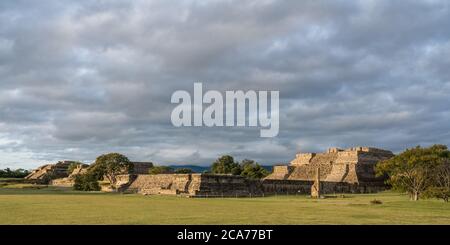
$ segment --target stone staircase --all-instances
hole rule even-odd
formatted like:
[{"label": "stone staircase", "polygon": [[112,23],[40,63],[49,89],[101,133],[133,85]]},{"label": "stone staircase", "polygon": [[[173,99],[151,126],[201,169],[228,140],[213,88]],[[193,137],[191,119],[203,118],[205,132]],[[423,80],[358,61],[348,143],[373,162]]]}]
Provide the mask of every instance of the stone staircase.
[{"label": "stone staircase", "polygon": [[265,179],[287,179],[293,171],[294,167],[285,165],[279,165],[273,167],[273,171],[271,174],[264,178]]},{"label": "stone staircase", "polygon": [[334,182],[343,182],[344,180],[347,176],[349,172],[349,165],[347,164],[334,164],[332,167],[330,174],[329,173],[325,180],[325,181]]},{"label": "stone staircase", "polygon": [[338,153],[329,153],[325,154],[323,153],[319,153],[314,156],[311,160],[309,164],[302,165],[300,166],[296,166],[292,172],[287,179],[290,180],[314,180],[316,175],[316,171],[317,167],[320,167],[320,178],[325,179],[331,171],[332,167],[334,163],[338,157]]}]

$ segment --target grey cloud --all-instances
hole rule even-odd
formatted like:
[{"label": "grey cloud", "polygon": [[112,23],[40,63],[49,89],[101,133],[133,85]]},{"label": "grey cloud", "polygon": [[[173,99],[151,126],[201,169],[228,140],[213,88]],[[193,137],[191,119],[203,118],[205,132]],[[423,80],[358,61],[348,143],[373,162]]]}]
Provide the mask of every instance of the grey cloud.
[{"label": "grey cloud", "polygon": [[[252,158],[266,164],[289,161],[297,151],[320,151],[332,146],[370,145],[399,151],[418,144],[449,143],[450,93],[449,69],[450,33],[447,27],[450,21],[449,4],[444,1],[362,1],[353,3],[345,1],[131,1],[1,1],[0,6],[0,127],[0,166],[34,167],[43,162],[64,159],[75,159],[91,162],[97,155],[111,151],[122,152],[134,160],[149,160],[163,164],[208,164],[220,154],[234,154],[238,159]],[[170,122],[172,92],[182,89],[192,91],[194,82],[204,82],[204,89],[227,90],[280,90],[280,135],[272,139],[259,138],[258,128],[174,128]]]}]

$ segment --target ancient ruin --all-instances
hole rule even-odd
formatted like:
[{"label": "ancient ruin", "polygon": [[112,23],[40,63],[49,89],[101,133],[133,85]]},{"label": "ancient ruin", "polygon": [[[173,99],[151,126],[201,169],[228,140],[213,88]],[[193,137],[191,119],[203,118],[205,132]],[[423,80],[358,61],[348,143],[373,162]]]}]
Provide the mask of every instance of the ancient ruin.
[{"label": "ancient ruin", "polygon": [[132,192],[144,194],[157,194],[180,195],[195,197],[258,196],[280,194],[310,194],[318,199],[322,194],[337,193],[363,193],[379,191],[385,189],[384,178],[375,176],[374,167],[378,161],[387,159],[393,156],[392,152],[375,148],[363,147],[356,147],[343,150],[334,147],[323,153],[299,153],[290,165],[274,166],[273,173],[262,180],[248,180],[241,176],[202,174],[195,174],[121,175],[115,189],[126,192]]},{"label": "ancient ruin", "polygon": [[265,178],[264,183],[265,190],[269,189],[273,192],[282,190],[284,192],[304,192],[305,186],[312,186],[315,179],[317,168],[320,168],[320,189],[323,194],[330,193],[342,193],[346,192],[355,193],[359,193],[376,192],[385,189],[384,178],[376,176],[374,168],[377,162],[388,159],[395,155],[390,151],[368,147],[353,147],[347,149],[331,148],[323,153],[301,153],[297,154],[295,159],[291,161],[290,165],[284,165],[274,166],[273,173]]},{"label": "ancient ruin", "polygon": [[[60,161],[54,164],[47,164],[39,167],[31,172],[25,179],[40,184],[49,184],[57,186],[65,187],[69,187],[73,186],[74,182],[75,176],[79,174],[83,174],[86,172],[89,165],[85,164],[81,164],[75,161]],[[149,169],[153,167],[153,163],[149,162],[133,162],[133,169],[127,174],[148,174]],[[79,164],[71,173],[68,172],[69,166],[72,164]]]},{"label": "ancient ruin", "polygon": [[377,162],[390,158],[394,156],[391,151],[367,147],[354,147],[343,150],[338,148],[330,148],[327,152],[321,153],[301,153],[297,154],[295,159],[291,161],[290,165],[274,166],[274,172],[265,179],[296,180],[314,180],[317,167],[321,168],[320,179],[326,182],[364,183],[376,183],[383,182],[383,177],[375,177],[374,167]]},{"label": "ancient ruin", "polygon": [[156,194],[179,195],[190,197],[235,197],[258,196],[263,196],[262,186],[259,180],[249,180],[240,176],[210,174],[160,174],[152,175],[148,174],[144,175],[121,175],[117,177],[116,190],[123,192],[139,193],[146,195]]},{"label": "ancient ruin", "polygon": [[68,187],[72,187],[74,184],[75,178],[77,175],[84,174],[87,172],[87,169],[89,165],[85,164],[79,164],[69,175],[68,177],[54,179],[50,180],[50,184],[55,186]]},{"label": "ancient ruin", "polygon": [[[133,170],[118,176],[116,186],[107,186],[101,190],[138,193],[146,195],[153,194],[179,195],[193,197],[227,197],[258,196],[284,194],[309,194],[313,197],[320,198],[323,194],[338,193],[367,193],[380,191],[385,189],[384,179],[375,175],[374,167],[376,163],[394,156],[392,152],[380,149],[367,147],[354,147],[346,149],[332,148],[322,153],[299,153],[289,164],[274,166],[272,174],[261,180],[251,180],[240,176],[209,174],[161,174],[151,175],[148,170],[154,165],[149,162],[133,162],[134,166]],[[66,161],[53,164],[45,165],[32,172],[27,178],[38,181],[52,184],[58,186],[73,186],[76,174],[83,174],[86,170],[86,166],[77,168],[69,175],[66,168],[73,162]]]},{"label": "ancient ruin", "polygon": [[33,182],[41,184],[47,184],[52,180],[54,179],[67,177],[69,175],[68,172],[69,165],[77,162],[71,161],[60,161],[54,164],[48,164],[41,166],[34,170],[28,175],[24,178],[27,180],[33,181]]}]

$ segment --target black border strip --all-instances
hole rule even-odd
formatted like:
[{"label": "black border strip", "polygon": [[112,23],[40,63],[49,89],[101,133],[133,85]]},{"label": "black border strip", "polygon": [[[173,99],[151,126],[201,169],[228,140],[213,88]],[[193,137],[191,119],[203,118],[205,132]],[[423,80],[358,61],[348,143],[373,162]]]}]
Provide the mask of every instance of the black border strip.
[{"label": "black border strip", "polygon": [[[428,243],[434,241],[450,241],[450,226],[426,225],[395,226],[389,225],[366,226],[362,225],[304,225],[196,225],[86,225],[6,225],[2,225],[0,231],[1,243],[6,242],[43,242],[50,243],[81,242],[100,243],[109,242],[129,244],[134,241],[158,242],[206,243],[201,239],[191,240],[187,239],[179,240],[180,232],[210,232],[216,236],[211,236],[208,243],[230,243],[248,241],[260,243],[289,242],[299,242],[303,243],[318,242],[353,242],[358,244],[396,242],[423,242]],[[222,239],[224,230],[228,233],[232,232],[231,236],[236,237],[240,229],[245,237],[246,230],[271,230],[269,240],[267,232],[259,238],[253,239],[251,233],[247,239]]]}]

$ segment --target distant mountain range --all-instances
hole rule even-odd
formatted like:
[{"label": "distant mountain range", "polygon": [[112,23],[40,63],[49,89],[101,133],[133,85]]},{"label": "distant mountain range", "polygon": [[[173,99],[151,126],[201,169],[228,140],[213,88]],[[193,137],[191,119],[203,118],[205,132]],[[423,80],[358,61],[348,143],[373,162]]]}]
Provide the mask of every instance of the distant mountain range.
[{"label": "distant mountain range", "polygon": [[195,165],[170,165],[169,167],[174,169],[175,170],[182,168],[186,168],[190,169],[194,172],[197,173],[201,173],[210,169],[210,167],[199,166]]},{"label": "distant mountain range", "polygon": [[[176,170],[176,169],[185,168],[191,169],[193,172],[197,173],[201,173],[205,171],[209,171],[210,169],[209,165],[208,167],[195,165],[171,165],[168,167],[170,167]],[[261,166],[267,170],[267,171],[271,172],[273,166],[269,166],[265,165]]]}]

